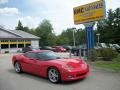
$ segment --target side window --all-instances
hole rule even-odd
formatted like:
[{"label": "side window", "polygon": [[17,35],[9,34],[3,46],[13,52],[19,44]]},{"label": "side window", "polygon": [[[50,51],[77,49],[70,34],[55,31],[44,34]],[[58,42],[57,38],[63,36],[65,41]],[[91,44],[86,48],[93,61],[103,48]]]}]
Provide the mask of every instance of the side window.
[{"label": "side window", "polygon": [[37,59],[37,58],[36,54],[31,52],[28,52],[24,54],[26,57],[33,59]]},{"label": "side window", "polygon": [[38,56],[39,59],[43,60],[48,57],[43,53],[39,53]]}]

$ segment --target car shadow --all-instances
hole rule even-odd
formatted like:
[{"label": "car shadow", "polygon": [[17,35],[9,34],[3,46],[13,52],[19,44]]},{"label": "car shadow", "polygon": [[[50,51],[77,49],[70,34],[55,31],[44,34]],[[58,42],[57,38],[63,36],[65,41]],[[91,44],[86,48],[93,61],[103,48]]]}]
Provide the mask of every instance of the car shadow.
[{"label": "car shadow", "polygon": [[70,85],[74,84],[81,83],[86,79],[88,78],[86,77],[78,80],[70,81],[62,81],[62,83],[60,84],[65,85]]},{"label": "car shadow", "polygon": [[[22,78],[25,78],[23,77],[28,78],[38,81],[45,83],[52,84],[48,79],[34,74],[24,72],[20,73],[21,74],[16,73],[14,69],[8,69],[8,73],[9,71],[10,73],[18,75]],[[70,85],[74,84],[81,83],[86,79],[87,79],[87,77],[79,80],[71,81],[61,81],[60,83],[54,84],[57,85]]]}]

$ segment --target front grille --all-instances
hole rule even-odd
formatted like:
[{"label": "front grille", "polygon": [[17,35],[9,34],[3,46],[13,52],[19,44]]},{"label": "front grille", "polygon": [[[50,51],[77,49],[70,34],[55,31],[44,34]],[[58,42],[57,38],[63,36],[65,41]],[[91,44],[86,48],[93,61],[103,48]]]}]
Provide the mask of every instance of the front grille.
[{"label": "front grille", "polygon": [[79,74],[77,74],[76,77],[79,77],[87,74],[87,72]]}]

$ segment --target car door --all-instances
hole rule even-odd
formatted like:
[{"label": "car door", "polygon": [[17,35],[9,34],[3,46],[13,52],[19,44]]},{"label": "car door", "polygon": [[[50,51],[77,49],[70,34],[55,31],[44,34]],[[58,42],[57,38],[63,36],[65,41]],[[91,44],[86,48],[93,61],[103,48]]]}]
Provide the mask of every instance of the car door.
[{"label": "car door", "polygon": [[36,54],[32,52],[28,52],[24,54],[24,58],[22,63],[24,71],[35,74],[37,74],[37,70],[39,66],[38,67],[38,62],[39,62],[36,57]]}]

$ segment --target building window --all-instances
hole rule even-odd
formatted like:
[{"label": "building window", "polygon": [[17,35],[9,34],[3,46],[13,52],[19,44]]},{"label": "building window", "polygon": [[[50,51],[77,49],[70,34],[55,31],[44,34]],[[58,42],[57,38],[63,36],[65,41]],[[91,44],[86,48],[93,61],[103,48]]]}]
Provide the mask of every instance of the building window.
[{"label": "building window", "polygon": [[1,47],[1,49],[4,49],[9,48],[8,44],[2,44]]},{"label": "building window", "polygon": [[10,44],[10,48],[16,48],[18,46],[15,44]]},{"label": "building window", "polygon": [[31,44],[26,44],[26,46],[31,46]]},{"label": "building window", "polygon": [[24,44],[18,44],[18,48],[23,48],[24,46]]}]

